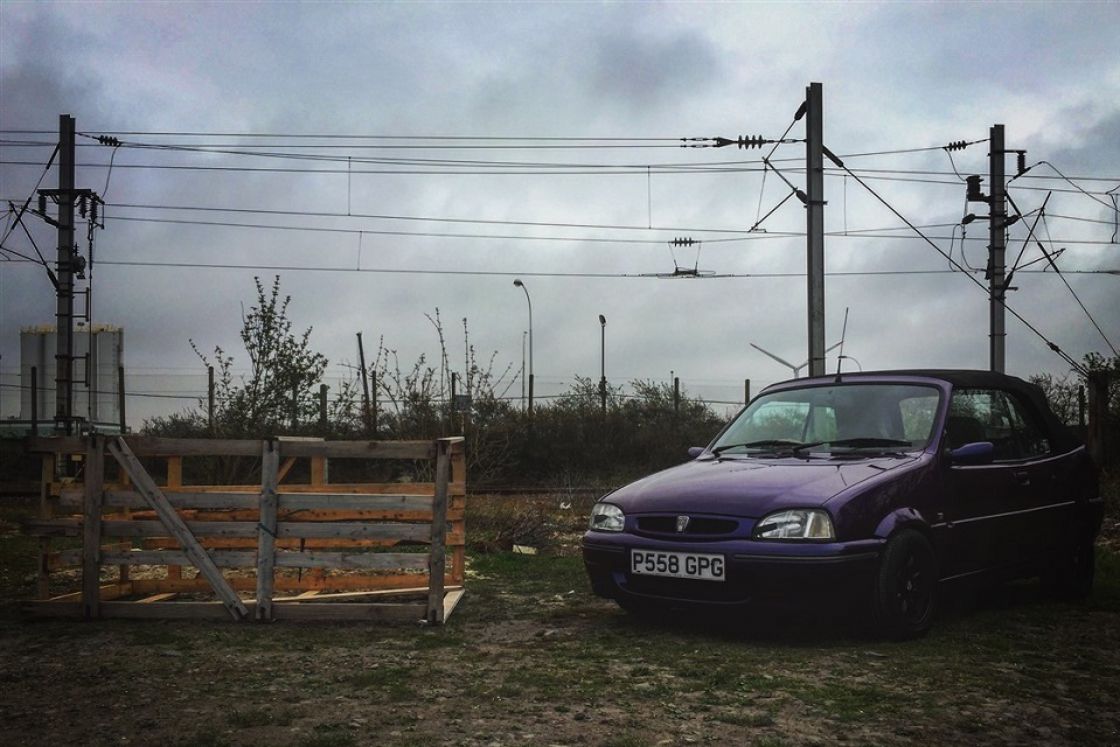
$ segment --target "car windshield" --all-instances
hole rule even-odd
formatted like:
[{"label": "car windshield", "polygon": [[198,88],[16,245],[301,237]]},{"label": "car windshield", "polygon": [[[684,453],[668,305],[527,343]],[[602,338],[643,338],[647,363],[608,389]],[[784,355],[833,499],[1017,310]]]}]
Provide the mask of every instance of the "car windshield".
[{"label": "car windshield", "polygon": [[760,396],[736,418],[712,446],[713,453],[768,454],[778,452],[815,452],[863,454],[920,450],[926,447],[932,437],[940,395],[936,386],[905,384],[842,383],[779,391]]}]

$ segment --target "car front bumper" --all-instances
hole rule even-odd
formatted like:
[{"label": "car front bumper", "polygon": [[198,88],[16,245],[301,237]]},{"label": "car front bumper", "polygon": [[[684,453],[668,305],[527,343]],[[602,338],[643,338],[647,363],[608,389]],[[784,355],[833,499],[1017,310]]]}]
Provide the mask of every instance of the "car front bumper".
[{"label": "car front bumper", "polygon": [[[627,534],[611,535],[601,532],[588,532],[582,540],[582,554],[593,591],[600,596],[625,602],[718,607],[748,608],[755,605],[844,609],[861,606],[871,591],[884,541],[877,539],[843,543],[788,543],[733,540],[719,542],[685,543],[668,542]],[[633,574],[630,570],[630,552],[635,549],[723,555],[726,564],[725,581],[683,579]]]}]

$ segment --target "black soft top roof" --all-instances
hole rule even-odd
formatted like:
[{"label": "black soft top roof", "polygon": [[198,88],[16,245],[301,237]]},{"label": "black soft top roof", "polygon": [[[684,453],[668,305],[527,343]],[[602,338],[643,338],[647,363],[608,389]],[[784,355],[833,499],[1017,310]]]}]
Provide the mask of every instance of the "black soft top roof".
[{"label": "black soft top roof", "polygon": [[[883,371],[845,372],[840,375],[841,381],[862,378],[901,376],[926,377],[946,381],[955,389],[996,388],[1012,392],[1025,402],[1038,418],[1050,437],[1053,449],[1060,454],[1082,445],[1081,439],[1052,412],[1041,388],[1018,377],[992,371],[959,369],[904,369]],[[801,382],[835,380],[836,374],[810,379],[800,379]]]}]

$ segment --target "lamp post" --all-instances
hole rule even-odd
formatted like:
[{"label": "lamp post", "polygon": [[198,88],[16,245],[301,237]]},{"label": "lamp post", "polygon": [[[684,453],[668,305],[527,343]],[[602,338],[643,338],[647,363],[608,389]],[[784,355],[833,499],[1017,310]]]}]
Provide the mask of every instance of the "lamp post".
[{"label": "lamp post", "polygon": [[533,408],[534,385],[533,362],[533,342],[532,319],[532,307],[530,295],[524,283],[518,278],[513,281],[513,285],[520,288],[524,291],[528,306],[528,315],[529,363],[528,390],[528,412],[530,419],[532,418]]},{"label": "lamp post", "polygon": [[607,382],[605,374],[605,335],[606,319],[604,315],[600,314],[599,319],[601,330],[601,376],[599,388],[600,388],[601,409],[604,416],[606,415],[607,403]]},{"label": "lamp post", "polygon": [[521,391],[522,409],[524,410],[526,406],[526,343],[527,331],[523,330],[522,337],[522,361],[520,374],[521,380]]}]

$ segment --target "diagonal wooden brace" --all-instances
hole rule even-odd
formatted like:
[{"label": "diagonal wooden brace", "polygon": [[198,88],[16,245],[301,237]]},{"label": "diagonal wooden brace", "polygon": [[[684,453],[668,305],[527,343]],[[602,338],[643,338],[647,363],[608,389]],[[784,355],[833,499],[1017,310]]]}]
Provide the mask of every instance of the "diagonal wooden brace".
[{"label": "diagonal wooden brace", "polygon": [[118,438],[107,442],[107,448],[130,478],[133,484],[150,506],[170,535],[179,542],[191,562],[209,583],[215,593],[235,620],[239,620],[248,616],[248,611],[238,595],[228,583],[210,557],[187,527],[183,520],[173,508],[167,498],[140,463],[123,438]]}]

